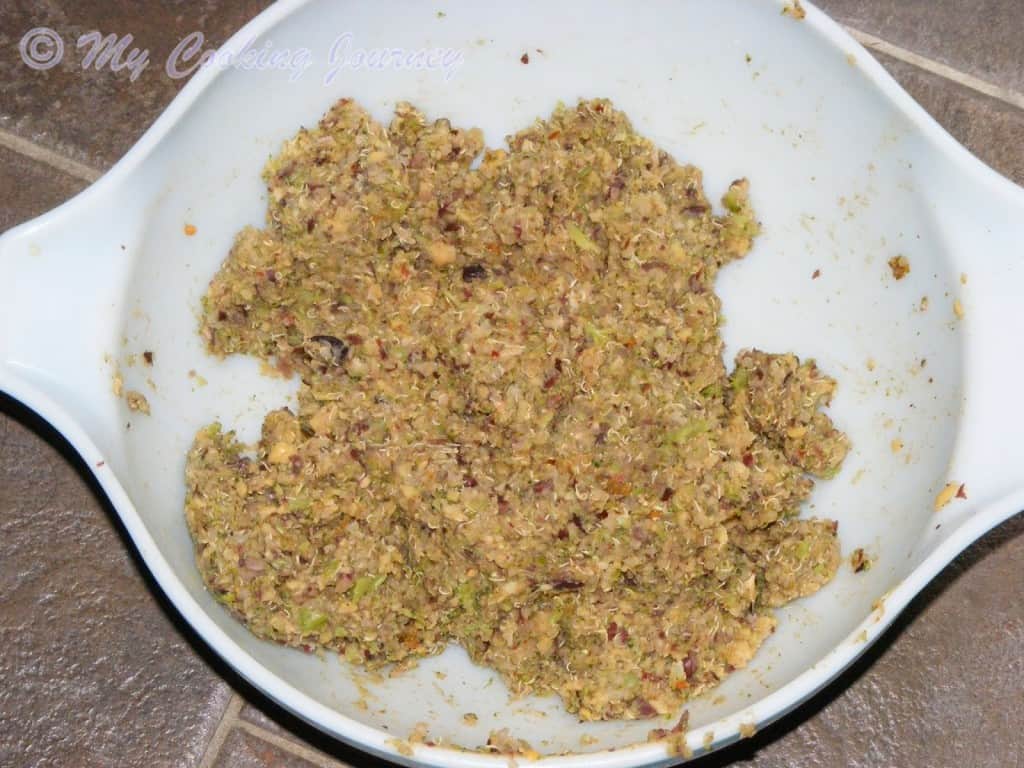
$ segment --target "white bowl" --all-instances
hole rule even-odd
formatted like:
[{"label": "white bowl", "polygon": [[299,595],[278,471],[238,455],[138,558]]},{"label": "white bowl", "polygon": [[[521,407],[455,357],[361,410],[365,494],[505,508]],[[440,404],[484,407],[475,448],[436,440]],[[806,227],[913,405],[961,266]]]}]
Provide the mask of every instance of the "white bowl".
[{"label": "white bowl", "polygon": [[[579,723],[550,698],[510,701],[501,682],[454,648],[405,675],[377,681],[329,656],[323,659],[259,641],[215,603],[202,587],[182,513],[184,456],[197,427],[219,417],[251,439],[265,411],[290,401],[296,385],[261,377],[253,360],[207,358],[196,333],[197,301],[240,227],[264,220],[263,163],[300,124],[311,125],[338,97],[352,96],[384,120],[397,100],[410,100],[433,116],[482,127],[491,146],[563,101],[607,95],[632,118],[636,127],[679,159],[703,167],[708,195],[717,199],[732,178],[747,175],[764,232],[750,256],[721,273],[728,359],[743,345],[812,356],[841,383],[831,414],[855,445],[841,474],[815,491],[812,512],[839,520],[843,551],[864,547],[877,564],[857,575],[846,566],[826,589],[781,611],[780,627],[751,665],[690,706],[689,746],[698,753],[736,740],[741,725],[763,726],[813,694],[858,656],[937,572],[978,536],[1024,506],[1018,469],[1024,465],[1024,409],[1018,399],[1021,360],[1006,343],[1024,337],[1024,315],[1015,304],[1024,291],[1024,192],[976,161],[915,104],[861,47],[812,6],[801,22],[766,0],[605,2],[526,0],[506,9],[479,2],[310,2],[279,2],[238,33],[223,50],[308,48],[308,71],[211,67],[198,73],[138,144],[101,180],[67,204],[0,237],[0,388],[36,410],[68,438],[95,473],[159,584],[200,636],[248,680],[298,716],[343,740],[401,763],[446,766],[504,766],[507,758],[418,744],[402,756],[396,743],[423,720],[432,739],[474,748],[485,743],[489,730],[506,727],[542,752],[541,766],[637,766],[669,761],[665,746],[644,741],[652,722]],[[331,47],[346,32],[346,58],[357,48],[452,48],[447,69],[341,69],[327,86]],[[149,417],[129,412],[110,390],[114,366],[153,406]],[[965,483],[967,496],[935,513],[934,498],[948,482]],[[912,272],[897,284],[885,262],[899,252],[909,258]],[[154,367],[129,364],[129,355],[154,351]],[[461,720],[466,711],[480,716],[473,728]],[[889,442],[898,436],[906,447],[894,455]]]}]

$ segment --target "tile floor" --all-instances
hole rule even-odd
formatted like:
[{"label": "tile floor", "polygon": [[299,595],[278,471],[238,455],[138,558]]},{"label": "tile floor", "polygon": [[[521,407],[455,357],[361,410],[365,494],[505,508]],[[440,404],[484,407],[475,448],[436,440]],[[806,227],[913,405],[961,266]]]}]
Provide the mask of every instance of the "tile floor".
[{"label": "tile floor", "polygon": [[[369,766],[375,762],[322,736],[276,708],[212,656],[156,589],[104,498],[68,445],[35,415],[0,394],[0,766],[162,767]],[[697,762],[700,767],[739,765],[767,768],[831,766],[1024,766],[1024,516],[1018,516],[974,545],[935,581],[878,644],[823,695],[748,741]],[[18,54],[18,40],[30,27],[49,26],[68,38],[92,29],[131,34],[160,62],[182,37],[198,28],[214,46],[265,6],[266,1],[12,0],[0,8],[0,230],[50,209],[85,186],[125,152],[183,85],[150,69],[133,84],[126,73],[82,72],[79,52],[73,51],[59,67],[43,72],[26,68]],[[1018,183],[1024,183],[1024,8],[1020,0],[984,0],[971,4],[942,0],[825,0],[820,4],[874,47],[881,62],[941,123],[976,154]]]}]

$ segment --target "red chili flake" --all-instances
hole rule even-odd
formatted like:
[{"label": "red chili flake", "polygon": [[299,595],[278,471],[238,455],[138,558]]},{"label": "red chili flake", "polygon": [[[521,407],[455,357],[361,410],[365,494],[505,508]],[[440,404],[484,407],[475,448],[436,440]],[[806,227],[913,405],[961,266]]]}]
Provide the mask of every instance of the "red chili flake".
[{"label": "red chili flake", "polygon": [[307,233],[312,233],[315,227],[315,219],[313,218],[307,219],[306,228]]},{"label": "red chili flake", "polygon": [[560,135],[560,131],[556,130],[547,135],[549,140],[553,140],[557,139]]},{"label": "red chili flake", "polygon": [[742,462],[745,466],[749,468],[754,466],[754,458],[752,454],[748,452],[744,454],[742,458]]},{"label": "red chili flake", "polygon": [[812,274],[812,279],[816,279],[820,277],[821,273],[821,269],[815,269],[813,273]]},{"label": "red chili flake", "polygon": [[584,527],[581,519],[577,513],[573,513],[571,520],[582,533],[587,533]]},{"label": "red chili flake", "polygon": [[227,315],[225,311],[224,310],[220,310],[217,314],[217,319],[222,322],[227,320]]},{"label": "red chili flake", "polygon": [[967,495],[965,489],[965,485],[961,484],[958,489],[955,497],[959,499],[967,499]]},{"label": "red chili flake", "polygon": [[556,537],[560,540],[564,540],[568,539],[569,534],[566,528],[562,528],[557,532]]},{"label": "red chili flake", "polygon": [[500,355],[500,354],[498,350],[492,350],[490,354],[491,357],[497,359]]},{"label": "red chili flake", "polygon": [[471,488],[476,488],[479,484],[475,477],[471,475],[466,475],[464,478],[464,487]]},{"label": "red chili flake", "polygon": [[350,166],[350,172],[354,175],[360,172],[361,168],[359,161],[354,161]]},{"label": "red chili flake", "polygon": [[675,491],[670,487],[666,487],[662,494],[661,499],[662,502],[668,502],[674,495]]},{"label": "red chili flake", "polygon": [[529,64],[529,57],[528,53],[524,52],[520,58],[521,63],[525,65]]},{"label": "red chili flake", "polygon": [[378,348],[379,356],[381,360],[388,360],[388,354],[381,339],[377,337],[376,344]]},{"label": "red chili flake", "polygon": [[533,493],[540,494],[552,490],[554,485],[553,480],[542,480],[533,484]]},{"label": "red chili flake", "polygon": [[145,364],[150,365],[150,367],[153,363],[154,355],[152,351],[143,351],[143,357]]},{"label": "red chili flake", "polygon": [[553,387],[557,380],[557,374],[553,374],[543,381],[543,389],[547,390]]},{"label": "red chili flake", "polygon": [[364,343],[363,337],[358,334],[347,334],[345,338],[351,345],[357,346]]},{"label": "red chili flake", "polygon": [[610,642],[615,637],[618,631],[618,627],[617,623],[613,621],[608,624],[607,629],[607,638]]},{"label": "red chili flake", "polygon": [[604,106],[601,104],[597,104],[595,107],[595,111],[601,114],[604,110]]}]

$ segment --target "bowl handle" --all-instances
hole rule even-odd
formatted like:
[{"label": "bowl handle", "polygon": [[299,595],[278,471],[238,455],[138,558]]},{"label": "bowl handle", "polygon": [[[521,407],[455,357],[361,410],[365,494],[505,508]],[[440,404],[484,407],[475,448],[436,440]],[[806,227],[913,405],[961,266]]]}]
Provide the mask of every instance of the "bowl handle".
[{"label": "bowl handle", "polygon": [[1024,508],[1024,358],[1021,354],[1024,332],[1024,190],[976,162],[970,174],[939,181],[957,194],[936,194],[938,220],[945,229],[956,267],[964,275],[950,295],[950,317],[965,335],[964,386],[960,433],[946,482],[965,483],[970,504],[947,506],[954,525],[960,515],[983,533]]},{"label": "bowl handle", "polygon": [[112,366],[104,358],[119,349],[116,334],[123,324],[124,294],[132,264],[131,254],[143,221],[141,196],[107,177],[56,209],[11,230],[0,238],[0,390],[25,403],[60,429],[70,420],[101,444],[119,419],[116,400],[112,394]]}]

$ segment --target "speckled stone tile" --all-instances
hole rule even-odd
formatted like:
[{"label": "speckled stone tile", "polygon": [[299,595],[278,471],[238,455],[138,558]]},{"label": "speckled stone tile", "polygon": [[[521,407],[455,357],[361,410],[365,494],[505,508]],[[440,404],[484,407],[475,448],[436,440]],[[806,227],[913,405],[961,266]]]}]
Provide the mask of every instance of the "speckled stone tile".
[{"label": "speckled stone tile", "polygon": [[376,768],[386,764],[381,761],[326,735],[303,721],[290,714],[251,688],[246,688],[240,692],[247,702],[242,708],[239,715],[241,719],[272,733],[300,744],[319,753],[326,760],[335,760],[351,768]]},{"label": "speckled stone tile", "polygon": [[17,224],[55,207],[78,192],[86,186],[85,182],[55,171],[47,166],[4,148],[0,146],[0,233]]},{"label": "speckled stone tile", "polygon": [[20,411],[7,400],[0,404],[0,497],[0,753],[0,765],[21,768],[41,766],[161,766],[186,768],[197,764],[228,700],[230,689],[185,638],[154,595],[154,587],[143,578],[112,518],[67,458],[51,444],[52,434],[42,438],[10,415]]},{"label": "speckled stone tile", "polygon": [[[163,68],[173,49],[190,33],[202,31],[205,49],[217,46],[269,4],[269,0],[195,0],[45,0],[6,0],[0,4],[0,80],[3,84],[3,96],[0,100],[0,127],[45,145],[79,161],[103,170],[125,153],[182,87],[186,79],[171,79]],[[82,69],[89,47],[77,48],[78,37],[95,30],[104,35],[133,35],[130,47],[149,51],[149,63],[133,83],[129,68],[115,73],[109,67]],[[43,71],[28,67],[21,58],[19,44],[25,34],[38,27],[50,28],[60,36],[65,50],[59,64]],[[40,45],[38,61],[45,61],[45,47]]]},{"label": "speckled stone tile", "polygon": [[836,20],[1003,87],[1024,91],[1024,5],[1020,0],[979,0],[975,2],[959,2],[955,0],[816,0],[816,4]]},{"label": "speckled stone tile", "polygon": [[263,740],[241,729],[234,729],[226,739],[214,764],[214,768],[314,768],[314,766],[337,766],[337,768],[347,768],[345,764],[322,758],[312,762]]}]

